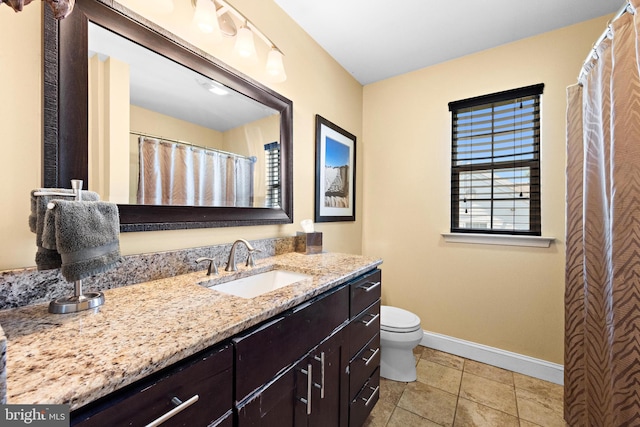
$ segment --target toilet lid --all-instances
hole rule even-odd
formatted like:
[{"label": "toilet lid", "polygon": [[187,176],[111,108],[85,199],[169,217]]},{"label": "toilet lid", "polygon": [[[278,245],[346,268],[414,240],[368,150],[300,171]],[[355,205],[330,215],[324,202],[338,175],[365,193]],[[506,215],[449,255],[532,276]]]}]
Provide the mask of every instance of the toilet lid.
[{"label": "toilet lid", "polygon": [[413,313],[406,310],[390,306],[381,306],[380,319],[381,329],[386,331],[395,332],[411,332],[420,328],[420,318]]}]

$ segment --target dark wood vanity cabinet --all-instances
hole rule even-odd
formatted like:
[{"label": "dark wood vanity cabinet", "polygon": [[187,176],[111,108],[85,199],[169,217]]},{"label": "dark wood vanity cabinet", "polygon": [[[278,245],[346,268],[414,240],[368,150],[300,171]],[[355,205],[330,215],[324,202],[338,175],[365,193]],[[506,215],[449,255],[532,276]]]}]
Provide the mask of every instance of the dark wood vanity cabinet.
[{"label": "dark wood vanity cabinet", "polygon": [[204,427],[211,426],[232,427],[233,353],[231,345],[227,344],[210,349],[104,397],[93,403],[73,412],[71,416],[71,425],[84,427],[125,426],[145,426],[165,416],[166,420],[162,425],[167,426]]},{"label": "dark wood vanity cabinet", "polygon": [[[311,299],[237,335],[224,345],[218,345],[75,411],[71,415],[73,426],[144,426],[178,407],[185,408],[166,421],[162,426],[275,427],[360,427],[377,401],[379,393],[379,327],[381,272],[376,269]],[[198,396],[194,404],[188,404],[193,396]]]},{"label": "dark wood vanity cabinet", "polygon": [[360,427],[364,422],[379,398],[380,336],[380,307],[381,285],[381,270],[374,270],[353,281],[350,285],[350,321],[348,326],[349,336],[349,427]]},{"label": "dark wood vanity cabinet", "polygon": [[232,340],[235,348],[236,404],[238,427],[303,427],[307,426],[328,427],[361,427],[378,399],[380,354],[379,343],[381,271],[373,270],[275,318]]},{"label": "dark wood vanity cabinet", "polygon": [[342,403],[346,395],[343,388],[346,376],[347,350],[343,328],[349,320],[349,288],[343,285],[292,309],[232,340],[235,348],[236,392],[236,404],[238,416],[238,427],[259,426],[265,427],[304,426],[347,426],[347,413]]},{"label": "dark wood vanity cabinet", "polygon": [[238,404],[237,409],[238,427],[258,426],[263,427],[282,427],[286,426],[309,427],[346,426],[348,413],[343,403],[345,392],[342,388],[345,383],[344,338],[343,331],[339,331],[306,354],[295,363],[277,375],[275,379]]}]

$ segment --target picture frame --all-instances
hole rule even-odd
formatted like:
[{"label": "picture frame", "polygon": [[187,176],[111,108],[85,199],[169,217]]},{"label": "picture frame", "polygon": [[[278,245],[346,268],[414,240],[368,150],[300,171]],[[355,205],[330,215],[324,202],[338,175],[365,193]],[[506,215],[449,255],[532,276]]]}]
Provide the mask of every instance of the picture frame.
[{"label": "picture frame", "polygon": [[356,185],[356,137],[352,134],[319,115],[316,115],[316,171],[315,194],[315,222],[355,221]]}]

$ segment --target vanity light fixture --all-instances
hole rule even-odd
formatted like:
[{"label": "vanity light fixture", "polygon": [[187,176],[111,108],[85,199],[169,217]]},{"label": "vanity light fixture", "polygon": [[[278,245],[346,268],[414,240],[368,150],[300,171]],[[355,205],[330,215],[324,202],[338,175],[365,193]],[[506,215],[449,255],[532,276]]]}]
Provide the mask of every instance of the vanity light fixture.
[{"label": "vanity light fixture", "polygon": [[[216,43],[221,41],[223,36],[236,37],[234,52],[241,57],[253,61],[257,59],[257,54],[254,42],[254,34],[269,47],[266,65],[266,73],[269,81],[277,83],[285,81],[287,77],[284,67],[282,51],[251,22],[240,12],[224,0],[192,0],[195,9],[194,21],[200,30],[206,33],[210,33]],[[237,31],[231,15],[241,23]]]},{"label": "vanity light fixture", "polygon": [[248,27],[246,22],[238,31],[234,48],[235,53],[239,55],[240,57],[253,60],[253,59],[257,58],[257,54],[253,36],[253,32]]}]

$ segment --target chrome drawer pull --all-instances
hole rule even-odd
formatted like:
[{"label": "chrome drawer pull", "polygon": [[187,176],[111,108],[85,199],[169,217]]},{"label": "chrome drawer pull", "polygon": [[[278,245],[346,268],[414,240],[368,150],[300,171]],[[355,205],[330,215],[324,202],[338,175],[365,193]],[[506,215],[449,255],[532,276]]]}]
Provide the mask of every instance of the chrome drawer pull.
[{"label": "chrome drawer pull", "polygon": [[[381,284],[381,282],[367,282],[363,284],[357,286],[358,289],[363,289],[366,291],[364,292],[369,292],[374,289],[380,286]],[[366,286],[368,284],[371,286]]]},{"label": "chrome drawer pull", "polygon": [[307,415],[310,415],[312,410],[311,405],[312,379],[312,364],[307,364],[307,370],[301,369],[302,373],[307,375],[307,398],[298,398],[302,403],[306,404]]},{"label": "chrome drawer pull", "polygon": [[365,402],[365,406],[368,406],[371,402],[373,398],[379,391],[379,386],[374,387],[368,387],[373,391],[371,395],[368,399],[363,397],[362,398]]},{"label": "chrome drawer pull", "polygon": [[368,350],[373,352],[373,353],[368,359],[364,357],[362,357],[362,360],[365,361],[365,366],[368,366],[369,364],[375,357],[379,352],[380,350],[380,348],[376,348],[378,349],[370,349]]},{"label": "chrome drawer pull", "polygon": [[198,401],[199,397],[198,395],[195,395],[183,403],[178,397],[174,397],[170,400],[173,404],[177,405],[175,408],[161,416],[147,425],[146,427],[155,427],[161,424],[184,410]]},{"label": "chrome drawer pull", "polygon": [[373,317],[369,321],[361,320],[361,322],[366,325],[364,326],[366,327],[370,326],[375,320],[379,318],[380,314],[378,313],[374,315],[372,314],[368,314],[368,315]]},{"label": "chrome drawer pull", "polygon": [[[314,356],[314,360],[321,362],[321,385],[319,386],[320,390],[321,399],[324,399],[325,395],[325,352],[321,352],[321,353],[320,357],[316,356]],[[318,386],[317,383],[316,386]]]}]

